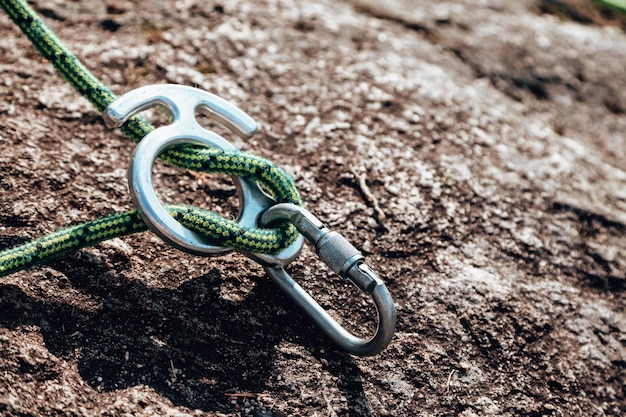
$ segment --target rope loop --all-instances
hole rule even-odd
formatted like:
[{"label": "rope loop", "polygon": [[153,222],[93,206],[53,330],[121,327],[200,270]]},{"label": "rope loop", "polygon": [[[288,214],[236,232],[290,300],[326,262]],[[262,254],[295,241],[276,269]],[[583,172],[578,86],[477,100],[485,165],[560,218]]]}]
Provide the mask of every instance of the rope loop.
[{"label": "rope loop", "polygon": [[[167,163],[191,171],[215,173],[222,173],[259,183],[277,203],[303,204],[292,179],[281,169],[267,159],[237,150],[225,150],[185,145],[177,145],[165,151],[160,158]],[[105,240],[145,230],[146,226],[138,212],[131,210],[65,229],[17,247],[0,252],[0,277],[11,273]],[[102,113],[117,97],[84,66],[81,61],[55,35],[24,0],[0,0],[0,6],[28,38],[42,56],[52,63],[57,70],[79,93],[85,97]],[[215,213],[189,206],[175,205],[166,207],[168,213],[186,227],[216,244],[250,253],[271,254],[288,247],[298,237],[298,232],[293,225],[286,223],[277,225],[273,228],[256,228],[245,227],[222,217]],[[145,118],[133,116],[120,128],[128,137],[137,142],[155,129]]]}]

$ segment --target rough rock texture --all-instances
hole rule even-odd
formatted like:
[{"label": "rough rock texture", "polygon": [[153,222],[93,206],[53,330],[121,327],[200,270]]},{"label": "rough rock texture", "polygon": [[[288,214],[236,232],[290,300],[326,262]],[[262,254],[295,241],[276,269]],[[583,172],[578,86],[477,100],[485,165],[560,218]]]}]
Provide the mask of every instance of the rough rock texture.
[{"label": "rough rock texture", "polygon": [[[620,416],[626,413],[626,165],[623,158],[626,141],[626,34],[618,17],[593,13],[577,17],[580,1],[463,1],[369,0],[301,2],[286,0],[212,2],[195,0],[150,2],[84,0],[80,2],[36,2],[36,8],[64,41],[118,94],[145,84],[170,82],[198,86],[233,101],[263,124],[260,133],[247,143],[229,136],[241,148],[270,158],[293,175],[309,209],[368,254],[368,262],[383,276],[396,300],[399,320],[396,335],[388,350],[372,358],[351,357],[339,351],[267,280],[259,266],[239,255],[205,259],[176,252],[148,233],[111,241],[3,279],[0,285],[0,413],[7,416],[42,415],[380,416],[449,415],[471,416],[544,415]],[[99,115],[42,60],[6,16],[0,16],[0,126],[1,244],[4,248],[62,227],[131,207],[124,174],[133,145],[117,132],[106,129]],[[289,271],[348,327],[367,333],[372,327],[373,312],[368,300],[334,278],[307,250]],[[229,215],[237,204],[233,181],[218,175],[200,176],[159,165],[155,175],[163,200],[196,204]]]}]

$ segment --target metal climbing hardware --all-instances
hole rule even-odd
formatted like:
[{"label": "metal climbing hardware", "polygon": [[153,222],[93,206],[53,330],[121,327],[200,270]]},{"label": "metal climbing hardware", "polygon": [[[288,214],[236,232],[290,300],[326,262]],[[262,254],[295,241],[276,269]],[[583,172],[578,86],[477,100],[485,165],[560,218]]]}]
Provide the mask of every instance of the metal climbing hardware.
[{"label": "metal climbing hardware", "polygon": [[[393,301],[383,281],[365,264],[363,255],[341,235],[328,229],[312,214],[300,206],[290,203],[279,203],[263,192],[257,183],[249,178],[235,177],[240,202],[238,224],[244,228],[269,227],[287,221],[294,225],[301,234],[287,247],[270,254],[238,250],[243,254],[262,264],[273,281],[320,326],[335,343],[348,352],[357,355],[375,355],[387,346],[394,334],[396,317]],[[243,138],[249,138],[256,130],[256,123],[245,113],[225,100],[199,89],[178,85],[151,85],[128,92],[109,105],[103,116],[108,126],[120,127],[133,115],[152,107],[166,108],[172,123],[149,132],[137,145],[130,163],[128,177],[132,201],[148,228],[174,247],[196,255],[209,256],[223,254],[233,248],[215,245],[176,221],[160,203],[152,184],[151,175],[152,166],[159,155],[174,145],[190,144],[229,150],[236,148],[221,136],[200,126],[195,118],[198,108],[207,108],[212,119],[223,124]],[[375,335],[367,340],[354,336],[342,327],[300,286],[285,272],[284,267],[298,256],[303,244],[303,236],[314,245],[320,258],[339,276],[350,281],[373,298],[378,312],[378,327]]]},{"label": "metal climbing hardware", "polygon": [[[108,239],[140,232],[148,228],[176,248],[196,255],[213,256],[236,250],[262,264],[270,277],[293,300],[342,348],[355,355],[373,355],[383,350],[393,337],[396,319],[394,304],[385,284],[364,262],[362,254],[340,235],[325,228],[317,218],[300,206],[302,202],[292,178],[267,159],[240,151],[222,137],[200,126],[195,118],[198,108],[207,110],[211,118],[245,139],[256,132],[256,122],[237,107],[214,95],[198,89],[179,85],[151,85],[134,90],[118,98],[97,78],[92,74],[43,22],[25,0],[0,0],[0,6],[14,21],[42,55],[63,75],[70,84],[100,111],[105,110],[105,122],[112,127],[119,127],[130,138],[139,143],[132,157],[128,174],[131,196],[136,209],[122,212],[57,231],[48,235],[0,252],[0,277],[4,276]],[[378,329],[371,339],[362,339],[345,330],[283,269],[300,254],[305,238],[314,245],[319,256],[333,271],[371,296],[378,311]],[[151,170],[155,160],[159,156],[165,161],[180,168],[203,172],[217,172],[233,175],[239,195],[239,214],[236,222],[197,207],[182,205],[162,206],[152,186]],[[171,124],[155,129],[146,119],[132,116],[151,107],[164,108],[171,117]]]},{"label": "metal climbing hardware", "polygon": [[[176,145],[189,144],[234,151],[234,146],[221,136],[202,127],[196,120],[196,114],[199,107],[208,110],[210,118],[224,125],[242,138],[250,138],[256,131],[256,122],[244,112],[224,99],[203,90],[181,85],[165,84],[145,86],[126,93],[109,105],[104,113],[105,123],[111,127],[120,127],[135,114],[152,107],[166,109],[171,119],[171,123],[151,131],[139,143],[135,149],[129,166],[128,177],[131,199],[148,228],[172,246],[192,254],[205,256],[220,255],[234,249],[215,244],[181,224],[170,216],[159,200],[152,184],[151,170],[156,158],[167,149]],[[239,196],[239,207],[238,226],[251,230],[257,227],[257,220],[261,213],[277,202],[263,192],[257,183],[250,178],[234,177]],[[285,265],[297,257],[303,245],[303,238],[297,237],[292,243],[282,250],[272,254],[239,250],[261,264]]]},{"label": "metal climbing hardware", "polygon": [[388,289],[378,275],[365,264],[363,255],[341,235],[326,228],[319,219],[302,207],[287,203],[281,203],[270,208],[261,216],[260,223],[266,226],[280,220],[289,220],[298,230],[315,248],[318,255],[330,269],[344,279],[348,279],[362,291],[371,296],[377,309],[378,317],[378,325],[375,335],[368,339],[363,339],[353,335],[336,322],[281,266],[265,266],[265,270],[270,277],[293,301],[301,307],[336,344],[349,353],[362,356],[374,355],[380,352],[389,344],[395,331],[396,315],[394,304]]}]

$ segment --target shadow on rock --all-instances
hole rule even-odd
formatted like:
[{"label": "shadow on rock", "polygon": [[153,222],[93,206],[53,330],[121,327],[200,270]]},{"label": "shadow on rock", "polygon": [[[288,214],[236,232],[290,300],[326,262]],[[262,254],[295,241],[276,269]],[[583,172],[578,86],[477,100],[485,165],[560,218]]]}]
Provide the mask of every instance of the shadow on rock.
[{"label": "shadow on rock", "polygon": [[97,301],[92,308],[70,299],[43,301],[26,294],[18,286],[0,285],[0,323],[5,326],[39,325],[48,350],[59,357],[78,355],[78,368],[81,375],[92,387],[112,391],[141,384],[150,386],[176,404],[211,411],[233,411],[225,392],[261,393],[267,391],[276,355],[276,345],[285,340],[304,346],[316,358],[332,365],[323,368],[338,378],[350,382],[340,387],[350,405],[362,409],[367,404],[356,364],[349,355],[319,352],[333,352],[333,347],[320,331],[265,278],[253,279],[256,283],[239,302],[226,299],[219,292],[224,278],[217,269],[172,289],[147,287],[141,280],[129,280],[109,270],[88,254],[82,253],[54,262],[52,267],[63,273],[66,285]]}]

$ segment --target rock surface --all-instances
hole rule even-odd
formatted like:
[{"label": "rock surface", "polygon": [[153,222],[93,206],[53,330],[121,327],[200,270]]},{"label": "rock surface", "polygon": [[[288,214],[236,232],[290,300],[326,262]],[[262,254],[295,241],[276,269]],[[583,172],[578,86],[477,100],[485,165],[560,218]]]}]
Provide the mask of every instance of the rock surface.
[{"label": "rock surface", "polygon": [[[2,279],[0,290],[0,409],[1,415],[354,416],[460,416],[555,415],[618,416],[626,414],[626,164],[623,159],[626,146],[626,38],[620,18],[583,9],[580,1],[464,1],[365,0],[301,2],[285,0],[210,2],[193,1],[37,2],[36,9],[94,73],[119,94],[142,85],[169,82],[197,86],[231,100],[261,123],[261,131],[250,141],[227,137],[241,148],[270,158],[293,175],[308,208],[367,254],[369,263],[384,277],[396,301],[399,326],[389,349],[371,359],[344,355],[266,279],[261,267],[239,255],[204,259],[177,252],[147,233],[118,239]],[[0,153],[0,245],[7,247],[61,228],[131,207],[124,173],[134,144],[104,126],[101,117],[44,62],[7,17],[1,14]],[[375,325],[369,301],[338,281],[307,250],[289,271],[348,327],[367,333]],[[196,175],[157,164],[155,179],[164,200],[198,205],[229,215],[238,203],[232,180],[218,175]]]}]

